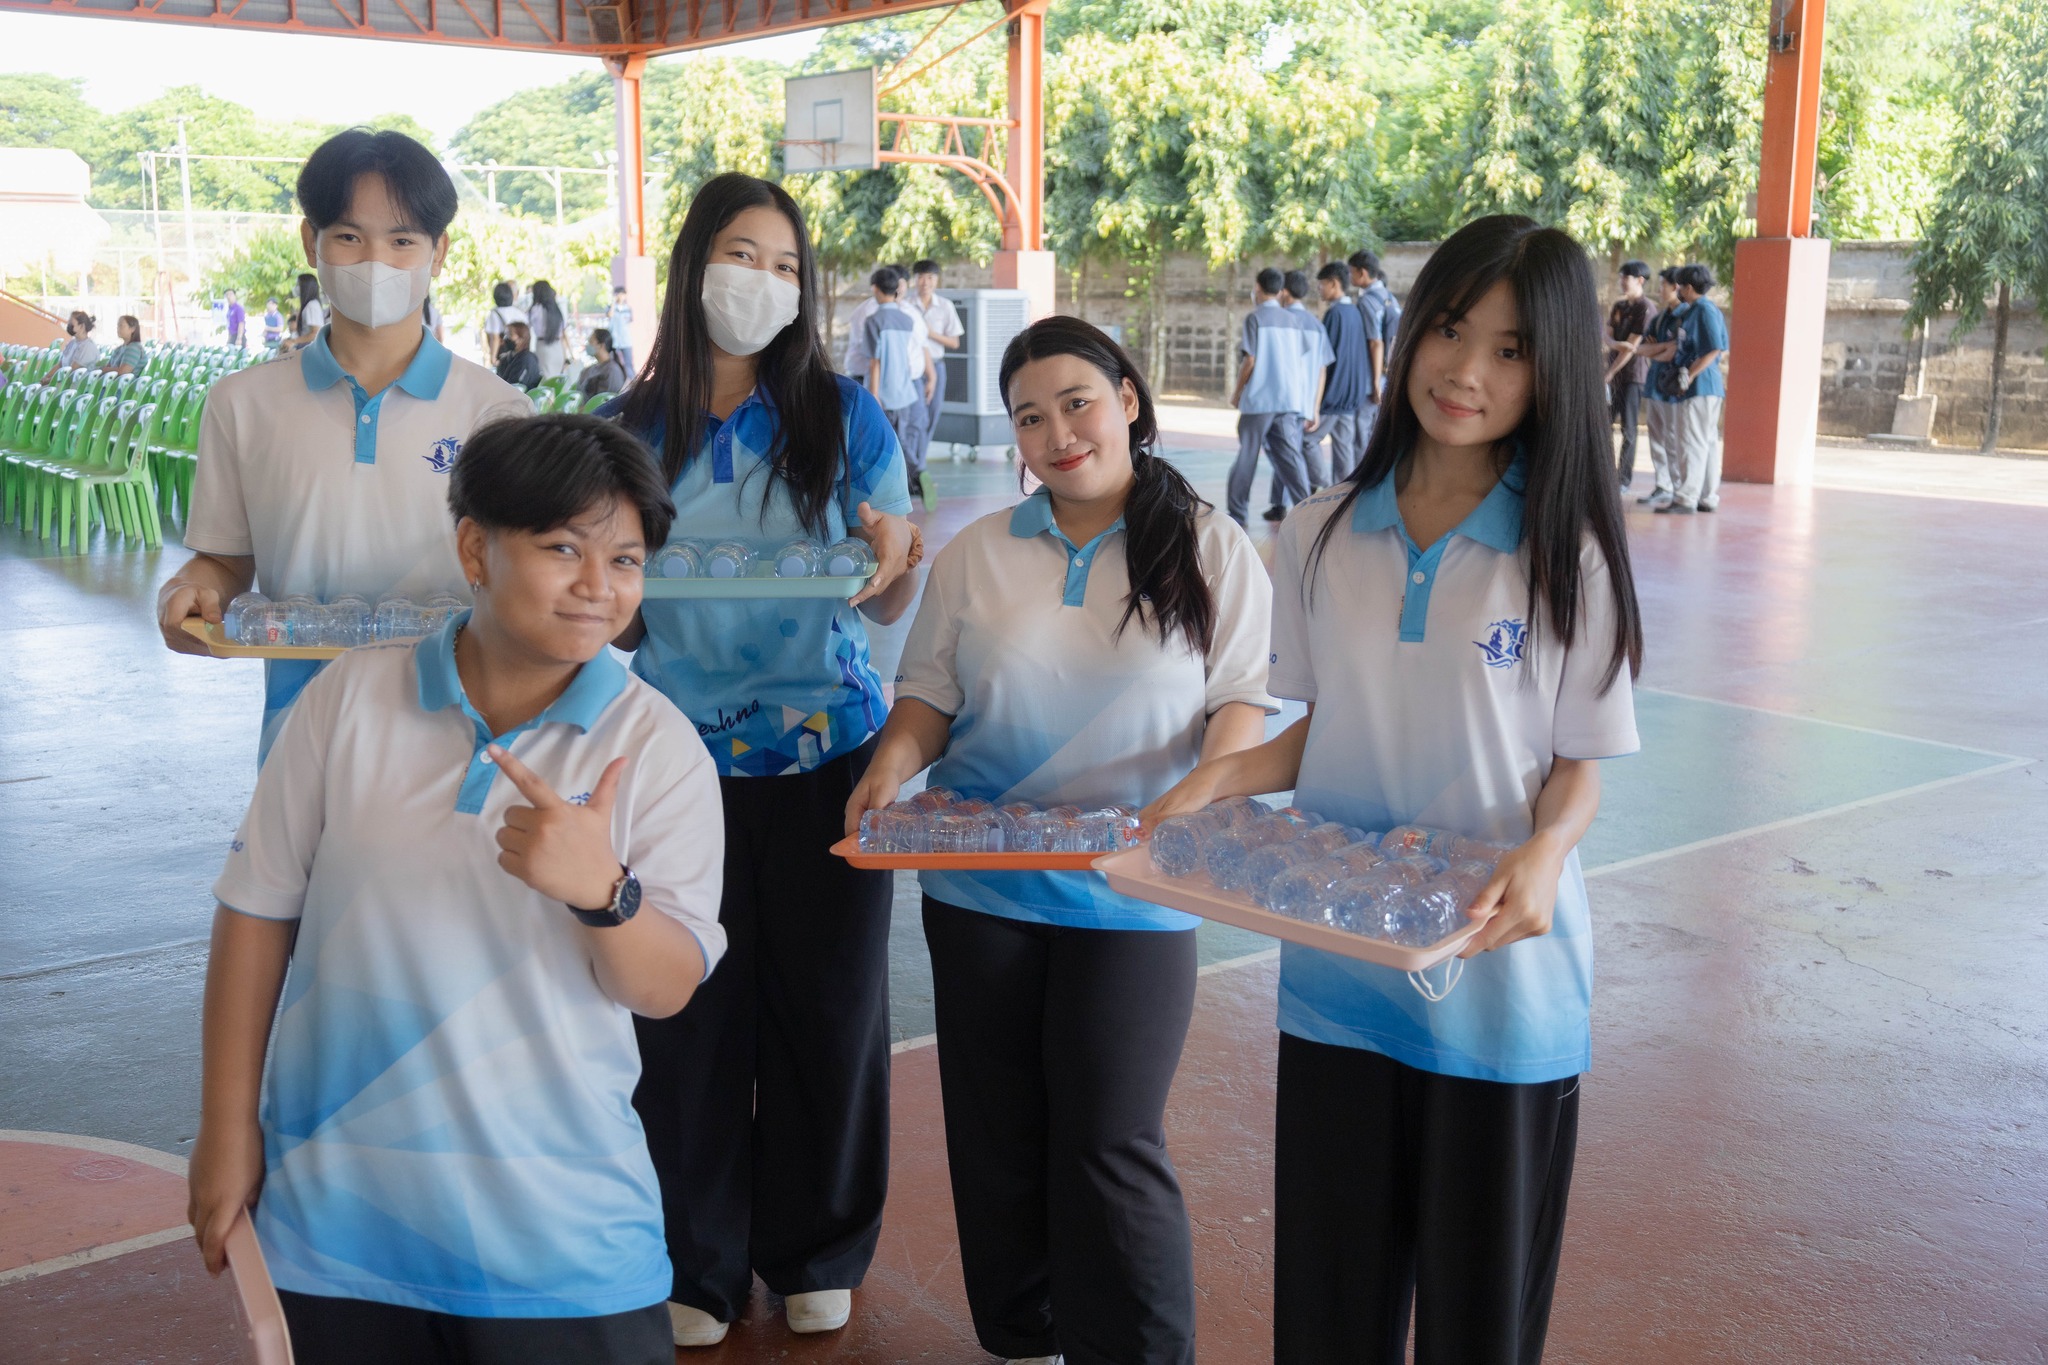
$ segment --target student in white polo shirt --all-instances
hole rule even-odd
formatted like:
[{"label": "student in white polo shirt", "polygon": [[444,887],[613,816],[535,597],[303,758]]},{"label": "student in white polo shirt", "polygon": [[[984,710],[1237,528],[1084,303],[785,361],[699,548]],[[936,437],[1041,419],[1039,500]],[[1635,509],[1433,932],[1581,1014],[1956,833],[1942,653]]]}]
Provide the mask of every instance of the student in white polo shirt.
[{"label": "student in white polo shirt", "polygon": [[[1096,327],[1067,316],[1034,323],[1007,347],[998,373],[1023,462],[1045,485],[1017,506],[970,523],[937,556],[903,655],[894,704],[869,771],[847,805],[847,831],[929,765],[933,782],[1000,804],[1142,805],[1164,791],[1197,762],[1258,742],[1271,706],[1265,685],[1270,582],[1244,530],[1200,500],[1180,473],[1159,455],[1153,401],[1130,357]],[[924,927],[932,961],[948,1156],[968,1298],[980,1344],[999,1357],[1074,1365],[1187,1365],[1194,1357],[1194,1292],[1188,1215],[1165,1146],[1163,1111],[1192,1011],[1196,969],[1195,918],[1113,893],[1098,872],[923,873]]]},{"label": "student in white polo shirt", "polygon": [[356,648],[311,684],[288,718],[221,873],[205,1000],[202,1122],[190,1170],[191,1219],[209,1267],[218,1273],[226,1231],[249,1206],[303,1365],[543,1365],[670,1365],[667,1262],[658,1184],[631,1098],[640,1070],[631,1017],[679,1012],[719,958],[722,819],[713,764],[688,721],[606,649],[640,605],[645,554],[663,540],[673,509],[648,451],[620,428],[593,417],[561,415],[498,423],[475,436],[449,488],[459,553],[477,604],[433,636]]},{"label": "student in white polo shirt", "polygon": [[1298,805],[1368,830],[1417,822],[1514,845],[1467,913],[1483,922],[1450,993],[1431,1000],[1401,972],[1290,945],[1282,953],[1276,1167],[1275,1358],[1279,1365],[1401,1359],[1413,1305],[1418,1360],[1521,1365],[1541,1358],[1575,1150],[1580,1075],[1590,1066],[1591,923],[1576,847],[1599,807],[1599,760],[1637,749],[1630,680],[1640,663],[1641,633],[1607,431],[1594,276],[1583,250],[1567,235],[1513,215],[1481,218],[1449,238],[1419,276],[1396,352],[1379,423],[1354,478],[1306,502],[1284,525],[1276,546],[1272,690],[1310,704],[1310,716],[1260,748],[1205,764],[1147,816],[1200,807],[1216,797],[1293,789]]},{"label": "student in white polo shirt", "polygon": [[[446,172],[427,148],[397,132],[351,129],[320,145],[302,168],[297,184],[305,251],[334,307],[334,318],[308,347],[276,363],[252,367],[217,381],[207,396],[185,544],[196,553],[160,590],[157,613],[164,641],[176,652],[205,654],[205,647],[181,628],[189,616],[219,623],[226,603],[253,586],[274,600],[301,593],[326,601],[352,592],[372,602],[394,593],[420,599],[465,589],[445,508],[447,477],[471,431],[492,419],[531,413],[525,396],[484,369],[455,358],[422,327],[421,306],[445,258],[458,199]],[[267,753],[285,711],[319,666],[296,661],[267,661],[265,708],[258,758]]]}]

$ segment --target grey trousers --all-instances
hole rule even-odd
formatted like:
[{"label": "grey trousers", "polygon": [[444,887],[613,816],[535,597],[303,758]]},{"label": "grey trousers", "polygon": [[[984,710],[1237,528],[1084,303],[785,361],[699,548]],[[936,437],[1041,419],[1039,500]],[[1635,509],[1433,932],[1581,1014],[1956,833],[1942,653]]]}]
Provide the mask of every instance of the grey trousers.
[{"label": "grey trousers", "polygon": [[1347,479],[1359,463],[1377,411],[1369,404],[1360,410],[1351,412],[1324,412],[1318,437],[1327,439],[1327,458],[1311,464],[1311,477],[1318,487],[1332,486]]},{"label": "grey trousers", "polygon": [[1718,504],[1723,448],[1721,421],[1725,399],[1720,396],[1693,396],[1674,406],[1680,433],[1680,447],[1684,453],[1682,476],[1674,491],[1674,502],[1691,507],[1713,507]]},{"label": "grey trousers", "polygon": [[1679,447],[1680,430],[1679,405],[1651,397],[1644,404],[1644,418],[1647,442],[1656,493],[1671,495],[1683,477],[1683,454]]},{"label": "grey trousers", "polygon": [[1226,498],[1228,514],[1242,525],[1247,523],[1250,496],[1260,453],[1263,449],[1272,461],[1278,491],[1284,495],[1283,505],[1300,501],[1310,496],[1302,442],[1302,418],[1295,413],[1278,412],[1274,413],[1241,413],[1238,420],[1239,452],[1227,481]]}]

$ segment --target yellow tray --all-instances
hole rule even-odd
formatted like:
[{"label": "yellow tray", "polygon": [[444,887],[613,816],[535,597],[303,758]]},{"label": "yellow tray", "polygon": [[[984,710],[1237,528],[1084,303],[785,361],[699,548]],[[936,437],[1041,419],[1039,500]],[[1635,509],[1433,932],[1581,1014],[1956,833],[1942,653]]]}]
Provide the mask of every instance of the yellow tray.
[{"label": "yellow tray", "polygon": [[182,624],[186,633],[203,642],[213,656],[223,658],[251,658],[314,661],[330,660],[345,652],[339,647],[244,646],[227,641],[219,624],[207,622],[196,616],[187,618]]},{"label": "yellow tray", "polygon": [[857,576],[785,578],[779,577],[717,578],[701,577],[675,579],[650,577],[645,580],[643,598],[647,600],[787,599],[820,598],[850,599],[864,588],[870,575]]}]

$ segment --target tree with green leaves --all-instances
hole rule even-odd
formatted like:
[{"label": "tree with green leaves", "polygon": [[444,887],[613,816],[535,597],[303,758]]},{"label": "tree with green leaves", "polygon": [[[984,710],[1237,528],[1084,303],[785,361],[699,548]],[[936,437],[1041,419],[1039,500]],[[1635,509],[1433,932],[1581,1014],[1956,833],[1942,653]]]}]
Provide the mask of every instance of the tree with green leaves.
[{"label": "tree with green leaves", "polygon": [[1576,30],[1556,0],[1503,0],[1498,19],[1483,32],[1479,47],[1479,95],[1461,158],[1468,168],[1459,189],[1457,207],[1461,221],[1491,213],[1516,213],[1551,222],[1562,220],[1569,199],[1578,119],[1571,91],[1575,54],[1566,46]]},{"label": "tree with green leaves", "polygon": [[1646,247],[1663,239],[1669,230],[1661,172],[1666,124],[1674,100],[1673,25],[1668,7],[1651,0],[1612,0],[1588,18],[1580,57],[1576,148],[1568,170],[1573,192],[1563,223],[1591,252],[1611,254]]},{"label": "tree with green leaves", "polygon": [[1982,321],[1987,297],[1995,294],[1991,389],[1982,450],[1995,451],[1999,434],[2011,311],[2014,294],[2048,305],[2048,11],[2034,0],[1977,0],[1970,8],[1958,56],[1957,131],[1951,157],[1952,174],[1935,204],[1924,239],[1914,257],[1915,285],[1906,323],[1909,332],[1939,313],[1953,309],[1958,336]]},{"label": "tree with green leaves", "polygon": [[312,269],[306,262],[301,234],[295,227],[272,223],[256,229],[233,253],[215,263],[202,277],[202,292],[216,298],[228,289],[235,289],[254,312],[258,310],[261,300],[273,296],[282,300],[291,298],[298,273]]}]

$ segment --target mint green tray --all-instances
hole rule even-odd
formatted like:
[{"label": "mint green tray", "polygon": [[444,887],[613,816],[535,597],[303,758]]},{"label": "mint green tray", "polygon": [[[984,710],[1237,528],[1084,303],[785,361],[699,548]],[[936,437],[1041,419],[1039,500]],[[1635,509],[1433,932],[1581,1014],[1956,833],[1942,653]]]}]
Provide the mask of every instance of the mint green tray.
[{"label": "mint green tray", "polygon": [[649,600],[702,599],[806,599],[826,598],[849,599],[866,587],[868,576],[791,578],[773,577],[722,578],[647,578],[642,595]]}]

